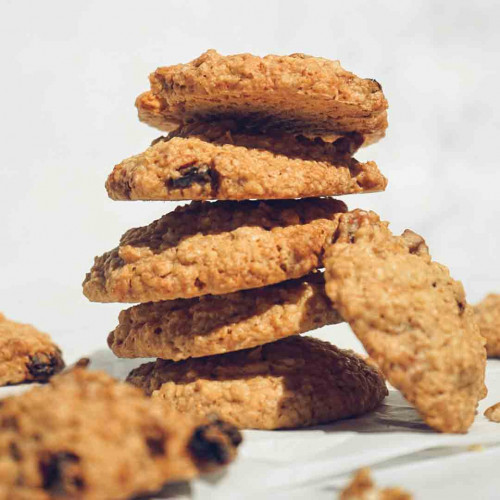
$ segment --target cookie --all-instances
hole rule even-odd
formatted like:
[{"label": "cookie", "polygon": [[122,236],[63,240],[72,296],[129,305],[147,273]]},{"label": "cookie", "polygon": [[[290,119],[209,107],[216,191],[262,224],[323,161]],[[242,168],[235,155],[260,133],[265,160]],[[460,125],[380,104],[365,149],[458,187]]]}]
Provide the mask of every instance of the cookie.
[{"label": "cookie", "polygon": [[489,420],[493,422],[500,423],[500,402],[498,402],[490,407],[486,410],[485,410],[484,414]]},{"label": "cookie", "polygon": [[63,369],[64,364],[61,351],[52,341],[48,334],[39,331],[31,325],[23,324],[8,320],[0,312],[0,386],[29,382],[45,382],[53,375]]},{"label": "cookie", "polygon": [[377,371],[366,364],[361,358],[350,351],[343,351],[325,342],[307,337],[293,336],[263,346],[220,355],[175,362],[160,360],[142,365],[130,373],[127,380],[155,398],[163,400],[173,408],[183,413],[202,417],[214,413],[239,428],[270,429],[304,427],[364,414],[376,408],[388,393],[383,379]]},{"label": "cookie", "polygon": [[197,298],[145,303],[120,312],[118,327],[108,336],[108,345],[118,357],[132,358],[141,357],[155,357],[177,361],[190,357],[201,357],[249,348],[318,328],[322,326],[342,322],[341,318],[331,306],[324,289],[323,274],[315,273],[305,277],[269,286],[221,295],[208,295]]},{"label": "cookie", "polygon": [[379,83],[371,79],[363,79],[343,69],[338,61],[298,54],[287,56],[270,55],[263,57],[246,54],[223,56],[211,49],[189,63],[159,68],[150,75],[151,91],[140,95],[136,102],[141,120],[163,130],[173,130],[179,125],[192,122],[231,119],[243,122],[249,127],[266,134],[278,130],[313,138],[319,137],[332,142],[340,136],[354,132],[362,134],[366,145],[383,137],[387,126],[387,102]]},{"label": "cookie", "polygon": [[481,335],[486,339],[486,349],[489,357],[500,357],[500,294],[489,294],[482,302],[474,306],[476,321],[478,323]]},{"label": "cookie", "polygon": [[472,308],[467,305],[462,284],[452,279],[447,268],[431,260],[423,239],[409,230],[400,237],[393,236],[385,222],[380,222],[375,213],[354,211],[341,217],[338,235],[324,253],[326,290],[334,306],[349,324],[390,383],[401,391],[408,401],[415,406],[427,424],[437,430],[445,432],[466,432],[474,418],[478,400],[485,396],[484,376],[486,357],[484,343],[474,319]]},{"label": "cookie", "polygon": [[268,136],[237,131],[231,132],[228,125],[195,124],[180,129],[167,137],[158,139],[145,152],[127,159],[117,165],[107,179],[106,188],[110,198],[117,200],[209,200],[280,199],[340,195],[384,190],[388,182],[374,162],[360,163],[341,150],[352,149],[352,141],[332,144],[284,134],[273,136]]},{"label": "cookie", "polygon": [[237,430],[224,422],[203,420],[176,413],[164,402],[148,398],[138,389],[128,384],[116,381],[103,372],[93,371],[77,366],[72,370],[53,377],[49,384],[20,395],[0,401],[0,490],[8,498],[40,498],[123,499],[148,492],[154,492],[167,482],[191,478],[201,472],[214,469],[231,461],[241,438]]},{"label": "cookie", "polygon": [[144,302],[187,298],[208,294],[224,294],[243,289],[260,287],[303,276],[319,267],[324,246],[336,229],[339,213],[346,210],[344,203],[336,200],[312,198],[314,199],[258,202],[254,201],[236,202],[226,201],[214,202],[195,202],[177,209],[146,227],[128,230],[121,239],[119,247],[95,259],[94,265],[83,284],[84,293],[91,301],[106,302]]},{"label": "cookie", "polygon": [[369,468],[362,468],[357,471],[351,482],[339,495],[339,500],[412,500],[413,496],[409,493],[398,487],[381,488],[377,487],[371,477],[371,472]]}]

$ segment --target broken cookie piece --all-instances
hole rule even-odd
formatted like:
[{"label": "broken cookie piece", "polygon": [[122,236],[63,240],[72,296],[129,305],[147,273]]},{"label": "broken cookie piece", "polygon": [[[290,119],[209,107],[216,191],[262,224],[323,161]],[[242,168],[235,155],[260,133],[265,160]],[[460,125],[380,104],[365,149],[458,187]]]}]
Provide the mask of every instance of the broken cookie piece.
[{"label": "broken cookie piece", "polygon": [[484,413],[484,414],[489,420],[493,422],[500,423],[500,401],[487,409]]},{"label": "broken cookie piece", "polygon": [[370,469],[368,468],[362,468],[356,472],[351,482],[339,495],[339,500],[412,500],[413,496],[398,487],[391,487],[382,489],[377,487],[371,478]]},{"label": "broken cookie piece", "polygon": [[349,324],[377,365],[391,384],[402,392],[405,397],[419,412],[428,425],[441,432],[466,432],[474,418],[478,401],[486,395],[484,380],[486,357],[483,339],[475,322],[472,308],[467,304],[462,284],[451,277],[447,268],[431,259],[423,239],[414,233],[406,232],[401,236],[395,236],[375,213],[356,210],[340,215],[338,227],[332,243],[325,252],[326,291],[334,307]]}]

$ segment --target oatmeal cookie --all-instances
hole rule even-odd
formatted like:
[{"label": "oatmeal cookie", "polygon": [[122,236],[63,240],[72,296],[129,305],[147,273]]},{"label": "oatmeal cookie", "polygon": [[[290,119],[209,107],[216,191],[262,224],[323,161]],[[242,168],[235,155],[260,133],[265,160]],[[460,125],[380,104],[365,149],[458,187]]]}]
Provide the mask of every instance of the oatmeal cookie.
[{"label": "oatmeal cookie", "polygon": [[263,57],[246,54],[223,56],[213,50],[209,50],[190,63],[158,68],[150,77],[151,91],[140,95],[136,102],[141,120],[163,130],[173,130],[180,124],[221,119],[234,119],[264,133],[280,130],[313,138],[320,137],[328,141],[336,140],[341,135],[357,132],[363,135],[365,145],[383,138],[387,124],[387,102],[379,83],[371,79],[363,79],[343,69],[339,62],[300,54],[285,56],[270,55]]},{"label": "oatmeal cookie", "polygon": [[338,323],[342,320],[332,307],[324,289],[324,279],[321,273],[314,273],[305,277],[265,287],[214,296],[208,295],[197,298],[145,303],[120,312],[118,326],[108,337],[108,345],[117,356],[126,358],[155,357],[177,361],[190,357],[199,357],[246,349],[318,328],[325,325]]},{"label": "oatmeal cookie", "polygon": [[344,151],[350,150],[355,140],[332,144],[284,134],[271,136],[230,131],[229,125],[195,124],[183,127],[167,137],[157,139],[145,152],[127,159],[115,166],[106,183],[106,187],[109,197],[116,200],[207,200],[281,199],[339,195],[385,190],[387,181],[374,162],[360,163]]},{"label": "oatmeal cookie", "polygon": [[178,414],[160,400],[152,400],[130,384],[116,381],[103,372],[89,371],[80,365],[53,378],[48,385],[35,388],[29,392],[0,401],[0,491],[8,498],[40,498],[123,499],[143,493],[156,491],[167,482],[190,478],[200,473],[231,462],[241,438],[235,428],[219,420],[207,421]]},{"label": "oatmeal cookie", "polygon": [[61,351],[52,341],[48,334],[39,331],[31,325],[23,324],[6,319],[4,315],[0,313],[0,386],[28,382],[45,382],[53,375],[63,369],[64,365]]},{"label": "oatmeal cookie", "polygon": [[474,306],[474,310],[477,323],[478,323],[481,335],[486,339],[486,349],[489,357],[500,357],[500,294],[490,294],[482,300],[482,302]]},{"label": "oatmeal cookie", "polygon": [[260,287],[303,276],[319,267],[325,243],[330,240],[336,228],[339,214],[346,210],[344,203],[336,200],[314,198],[299,200],[224,202],[195,202],[177,209],[146,227],[128,230],[121,239],[119,247],[95,259],[94,265],[83,284],[83,292],[91,301],[106,302],[144,302],[188,298],[208,294],[224,294],[244,289]]},{"label": "oatmeal cookie", "polygon": [[269,429],[303,427],[329,422],[366,413],[376,408],[388,393],[384,381],[376,370],[368,366],[361,358],[350,351],[343,351],[326,342],[306,337],[294,336],[254,348],[220,355],[175,362],[160,360],[142,365],[130,373],[127,380],[155,398],[163,400],[173,408],[183,413],[203,416],[215,413],[225,420],[240,428]]},{"label": "oatmeal cookie", "polygon": [[349,324],[390,383],[401,391],[410,403],[414,405],[428,425],[442,432],[466,432],[474,418],[478,400],[485,396],[484,376],[486,357],[484,343],[474,319],[472,308],[467,305],[462,284],[452,279],[447,268],[431,260],[423,239],[409,230],[399,237],[393,236],[385,222],[380,222],[376,214],[360,211],[354,211],[341,217],[338,233],[326,251],[325,262],[326,291],[334,306]]}]

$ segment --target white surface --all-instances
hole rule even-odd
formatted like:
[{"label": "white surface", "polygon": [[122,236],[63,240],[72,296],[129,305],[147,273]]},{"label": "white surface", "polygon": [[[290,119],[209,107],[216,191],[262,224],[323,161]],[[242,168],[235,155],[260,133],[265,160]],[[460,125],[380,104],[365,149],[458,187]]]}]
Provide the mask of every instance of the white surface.
[{"label": "white surface", "polygon": [[[0,55],[2,63],[0,135],[2,139],[0,175],[0,309],[11,318],[32,323],[51,333],[63,348],[68,360],[96,351],[96,364],[123,375],[131,363],[111,362],[104,338],[115,323],[120,306],[91,304],[82,297],[80,284],[95,255],[112,247],[128,227],[145,224],[173,208],[169,203],[118,203],[108,200],[102,184],[115,162],[140,151],[160,134],[138,122],[133,104],[136,95],[148,87],[147,74],[157,66],[189,61],[211,46],[223,53],[252,52],[259,54],[303,52],[341,60],[346,68],[381,82],[391,105],[387,138],[357,155],[360,159],[375,159],[391,183],[385,193],[345,198],[350,207],[374,208],[399,231],[408,226],[425,236],[436,259],[450,266],[454,276],[464,281],[470,300],[475,301],[491,290],[500,290],[498,211],[499,172],[496,153],[500,120],[500,102],[497,96],[500,77],[499,2],[489,1],[446,2],[398,0],[374,2],[207,1],[12,1],[0,2]],[[443,498],[470,498],[472,490],[481,498],[494,498],[500,454],[495,448],[482,453],[453,455],[433,462],[419,455],[420,462],[397,463],[376,471],[381,480],[410,486],[419,498],[434,498],[443,487]],[[325,440],[324,455],[332,483],[344,458],[323,435],[314,441],[314,449]],[[278,480],[273,459],[254,481]],[[231,473],[252,476],[240,468],[247,464],[246,452]],[[304,496],[315,496],[320,485],[315,483],[301,491]],[[336,334],[335,339],[355,346],[354,336]],[[372,438],[383,445],[394,433],[379,433]],[[249,440],[248,451],[256,447]]]}]

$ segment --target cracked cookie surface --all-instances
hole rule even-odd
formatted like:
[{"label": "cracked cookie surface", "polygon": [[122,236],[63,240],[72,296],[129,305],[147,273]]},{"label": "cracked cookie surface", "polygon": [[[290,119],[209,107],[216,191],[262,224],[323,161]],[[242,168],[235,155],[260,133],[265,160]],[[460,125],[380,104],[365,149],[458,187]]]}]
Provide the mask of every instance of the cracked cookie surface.
[{"label": "cracked cookie surface", "polygon": [[303,427],[329,422],[364,414],[376,408],[387,394],[385,383],[380,374],[352,352],[341,350],[326,342],[307,337],[294,336],[254,348],[220,355],[175,362],[160,360],[142,365],[130,373],[127,380],[152,395],[153,399],[161,399],[180,412],[202,416],[214,413],[240,428],[269,429]]},{"label": "cracked cookie surface", "polygon": [[467,304],[462,284],[452,279],[446,267],[432,261],[422,238],[408,230],[400,237],[394,236],[374,212],[353,211],[340,218],[338,236],[325,252],[326,291],[334,306],[351,327],[390,383],[401,391],[408,401],[415,406],[427,424],[437,430],[445,432],[466,432],[474,418],[478,401],[485,396],[484,376],[486,357],[483,340],[474,319],[472,308]]},{"label": "cracked cookie surface", "polygon": [[158,68],[150,77],[151,91],[142,94],[135,100],[141,120],[163,130],[174,130],[180,124],[202,121],[214,121],[218,119],[235,119],[265,133],[279,130],[311,137],[320,137],[330,141],[335,140],[341,135],[357,132],[363,135],[365,145],[383,138],[387,124],[387,103],[380,85],[374,80],[360,78],[342,68],[339,62],[300,54],[285,56],[270,55],[263,57],[246,54],[223,56],[213,50],[209,50],[190,63]]},{"label": "cracked cookie surface", "polygon": [[333,144],[284,134],[269,136],[238,131],[231,132],[231,125],[195,124],[181,128],[168,136],[157,139],[145,152],[127,159],[115,166],[106,183],[107,194],[114,200],[203,200],[214,199],[225,200],[298,198],[336,195],[380,191],[385,189],[387,181],[374,162],[361,163],[351,157],[351,150],[356,148],[359,143],[357,136]]},{"label": "cracked cookie surface", "polygon": [[0,386],[28,382],[45,382],[53,375],[63,369],[64,365],[61,351],[52,341],[49,335],[39,331],[31,325],[18,323],[7,319],[4,315],[0,313]]},{"label": "cracked cookie surface", "polygon": [[314,273],[303,278],[288,281],[274,285],[216,296],[208,295],[197,298],[141,304],[120,312],[119,324],[108,338],[108,345],[117,356],[126,358],[151,357],[174,360],[218,354],[249,348],[318,328],[325,325],[338,323],[342,321],[337,312],[332,308],[324,288],[324,279],[321,273]]},{"label": "cracked cookie surface", "polygon": [[474,306],[474,310],[477,323],[478,323],[481,335],[486,339],[486,348],[488,356],[493,357],[500,357],[500,294],[490,294],[482,300],[482,302]]},{"label": "cracked cookie surface", "polygon": [[8,498],[34,499],[65,498],[100,499],[106,498],[121,499],[158,490],[164,483],[194,477],[199,473],[217,468],[231,461],[241,439],[237,430],[222,421],[198,419],[176,413],[160,400],[151,400],[135,387],[115,380],[103,372],[93,371],[78,366],[69,371],[53,377],[49,383],[18,396],[10,397],[0,401],[0,494]]},{"label": "cracked cookie surface", "polygon": [[224,294],[244,289],[260,287],[303,276],[320,266],[324,246],[336,229],[339,213],[346,211],[345,204],[337,200],[317,198],[299,200],[224,202],[195,202],[175,210],[148,226],[127,231],[121,239],[119,247],[97,258],[83,285],[84,294],[92,301],[105,302],[144,302],[188,298],[208,294]]}]

